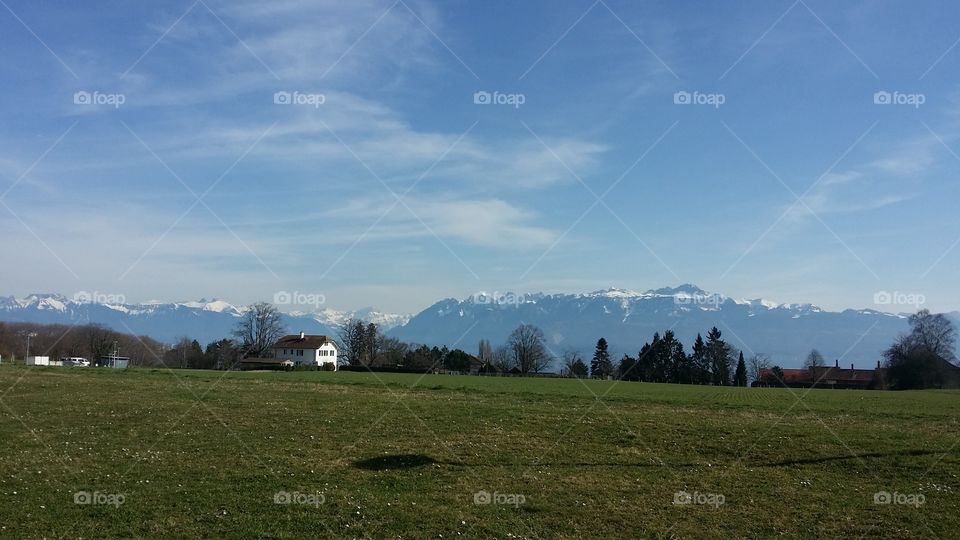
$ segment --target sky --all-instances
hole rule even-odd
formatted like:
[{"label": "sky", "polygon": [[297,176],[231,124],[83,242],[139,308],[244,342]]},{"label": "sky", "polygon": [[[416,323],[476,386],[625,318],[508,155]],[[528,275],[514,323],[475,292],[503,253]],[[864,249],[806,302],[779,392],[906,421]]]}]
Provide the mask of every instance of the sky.
[{"label": "sky", "polygon": [[221,298],[236,304],[290,298],[281,309],[366,307],[410,314],[443,298],[508,292],[584,292],[610,287],[644,290],[689,282],[734,297],[904,312],[921,305],[936,311],[960,309],[960,214],[957,210],[960,164],[960,35],[956,2],[772,0],[735,2],[514,1],[417,1],[194,0],[161,2],[0,0],[0,294],[23,296],[34,292],[85,293],[137,302]]}]

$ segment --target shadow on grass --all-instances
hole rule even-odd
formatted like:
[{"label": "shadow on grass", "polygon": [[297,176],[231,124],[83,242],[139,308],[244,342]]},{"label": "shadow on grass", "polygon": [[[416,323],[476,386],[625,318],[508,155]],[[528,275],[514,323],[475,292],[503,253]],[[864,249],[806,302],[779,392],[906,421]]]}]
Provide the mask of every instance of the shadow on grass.
[{"label": "shadow on grass", "polygon": [[435,464],[439,462],[428,456],[419,454],[395,454],[366,459],[354,462],[353,466],[360,469],[376,471],[399,469],[407,469]]},{"label": "shadow on grass", "polygon": [[881,453],[881,452],[864,453],[855,455],[848,454],[842,455],[792,459],[769,463],[764,465],[774,467],[783,466],[827,463],[825,462],[870,458],[904,457],[932,455],[941,455],[946,452],[942,450],[909,450],[905,451]]},{"label": "shadow on grass", "polygon": [[[627,468],[631,467],[644,468],[653,468],[669,466],[665,464],[649,463],[598,462],[546,462],[542,461],[501,463],[472,463],[460,461],[452,461],[438,460],[422,454],[394,454],[370,458],[353,462],[353,467],[366,470],[377,471],[410,469],[430,465],[443,465],[457,467],[484,468],[511,468],[526,469],[537,466],[586,468],[590,467],[603,468]],[[668,465],[672,467],[695,467],[696,463]]]}]

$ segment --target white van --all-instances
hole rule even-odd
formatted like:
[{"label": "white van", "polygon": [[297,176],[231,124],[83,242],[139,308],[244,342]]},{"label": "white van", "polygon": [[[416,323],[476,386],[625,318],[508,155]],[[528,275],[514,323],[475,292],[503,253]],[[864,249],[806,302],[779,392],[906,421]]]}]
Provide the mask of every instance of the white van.
[{"label": "white van", "polygon": [[62,358],[61,361],[63,366],[68,367],[90,367],[90,361],[84,358],[80,357],[70,357],[68,358]]}]

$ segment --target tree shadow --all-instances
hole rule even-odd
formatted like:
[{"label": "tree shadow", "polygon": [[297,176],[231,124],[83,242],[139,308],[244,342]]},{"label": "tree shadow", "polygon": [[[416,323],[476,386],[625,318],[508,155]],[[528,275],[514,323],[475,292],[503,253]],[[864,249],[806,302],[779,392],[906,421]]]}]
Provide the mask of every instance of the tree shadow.
[{"label": "tree shadow", "polygon": [[357,461],[353,462],[354,467],[366,470],[378,471],[400,469],[407,469],[435,464],[437,461],[428,456],[420,454],[394,454],[392,455],[380,456]]}]

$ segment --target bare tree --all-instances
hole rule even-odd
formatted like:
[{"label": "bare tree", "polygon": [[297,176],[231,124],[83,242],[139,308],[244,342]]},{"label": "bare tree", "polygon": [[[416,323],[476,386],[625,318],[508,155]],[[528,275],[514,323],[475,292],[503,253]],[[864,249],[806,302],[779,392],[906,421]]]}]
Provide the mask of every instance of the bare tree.
[{"label": "bare tree", "polygon": [[353,318],[351,318],[342,325],[339,330],[340,346],[339,357],[345,362],[350,365],[363,365],[365,358],[365,352],[368,342],[366,338],[367,328],[363,321]]},{"label": "bare tree", "polygon": [[931,314],[929,310],[924,309],[909,317],[909,323],[911,327],[911,331],[908,337],[911,345],[915,347],[921,347],[947,361],[956,362],[956,330],[951,321],[942,314]]},{"label": "bare tree", "polygon": [[812,349],[808,354],[806,358],[804,363],[804,367],[809,368],[817,368],[824,367],[825,363],[823,355],[816,349]]},{"label": "bare tree", "polygon": [[508,340],[508,346],[513,356],[514,362],[523,374],[540,372],[550,364],[551,358],[544,344],[544,333],[537,327],[529,324],[522,324],[513,331]]},{"label": "bare tree", "polygon": [[84,327],[84,333],[88,349],[90,353],[92,362],[99,364],[100,358],[108,355],[113,350],[113,343],[115,336],[114,332],[103,326],[98,324],[92,324]]},{"label": "bare tree", "polygon": [[752,355],[748,361],[748,377],[749,379],[748,384],[761,379],[762,372],[770,368],[770,362],[768,357],[765,354],[757,353]]},{"label": "bare tree", "polygon": [[481,339],[479,343],[478,351],[478,355],[477,357],[483,366],[487,366],[492,363],[493,351],[489,341],[485,339]]},{"label": "bare tree", "polygon": [[498,346],[492,353],[491,365],[500,371],[507,372],[515,367],[513,356],[511,353],[510,349],[505,346]]},{"label": "bare tree", "polygon": [[233,334],[237,339],[244,357],[260,357],[266,354],[277,341],[287,333],[282,321],[282,316],[274,305],[264,302],[260,302],[252,305],[234,329]]},{"label": "bare tree", "polygon": [[571,377],[584,378],[588,376],[588,370],[587,365],[584,361],[580,351],[570,348],[561,351],[561,362],[564,375]]}]

